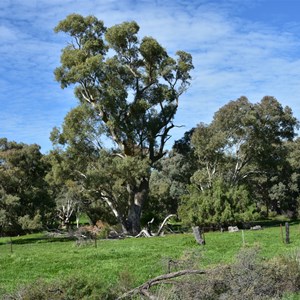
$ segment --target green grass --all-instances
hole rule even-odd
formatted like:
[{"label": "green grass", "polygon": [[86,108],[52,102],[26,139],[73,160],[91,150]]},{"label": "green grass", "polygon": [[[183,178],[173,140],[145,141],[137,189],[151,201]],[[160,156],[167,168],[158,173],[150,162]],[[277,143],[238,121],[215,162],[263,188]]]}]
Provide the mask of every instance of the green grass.
[{"label": "green grass", "polygon": [[[117,282],[121,272],[130,272],[134,280],[133,285],[135,286],[144,282],[149,279],[166,271],[166,262],[169,258],[178,259],[187,251],[201,251],[200,266],[204,268],[224,263],[231,263],[237,253],[243,246],[242,231],[236,233],[220,232],[205,233],[206,246],[198,246],[191,234],[168,235],[164,237],[146,238],[129,238],[122,240],[100,240],[96,249],[93,244],[77,247],[74,241],[70,241],[55,239],[45,239],[42,234],[29,235],[13,238],[13,253],[11,253],[10,238],[0,238],[0,294],[13,291],[20,285],[30,283],[37,279],[42,279],[49,281],[63,279],[76,275],[100,280],[108,287]],[[300,225],[291,225],[290,230],[291,243],[287,245],[282,243],[281,235],[279,226],[269,228],[259,231],[244,231],[245,246],[258,246],[263,257],[267,259],[293,251],[300,247]]]},{"label": "green grass", "polygon": [[77,247],[74,241],[53,242],[46,242],[46,240],[37,240],[36,237],[28,236],[29,242],[24,238],[13,238],[13,253],[10,253],[10,244],[6,244],[10,239],[0,239],[0,267],[1,271],[0,280],[0,291],[11,291],[16,288],[19,284],[24,284],[39,278],[47,280],[51,280],[59,278],[63,279],[73,275],[98,278],[105,282],[109,285],[117,281],[120,273],[126,270],[132,272],[136,284],[141,283],[146,280],[163,272],[163,261],[167,258],[177,258],[182,254],[185,249],[196,247],[193,242],[190,235],[182,235],[180,236],[170,236],[152,239],[139,239],[129,238],[122,240],[104,240],[98,241],[98,246],[96,249],[93,244]]}]

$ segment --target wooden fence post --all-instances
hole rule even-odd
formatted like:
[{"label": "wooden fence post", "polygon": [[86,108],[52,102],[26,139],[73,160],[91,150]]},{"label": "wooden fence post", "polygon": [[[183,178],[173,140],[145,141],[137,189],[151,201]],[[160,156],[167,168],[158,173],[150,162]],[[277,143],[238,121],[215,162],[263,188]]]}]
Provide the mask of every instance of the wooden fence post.
[{"label": "wooden fence post", "polygon": [[284,238],[283,231],[282,224],[280,224],[281,238],[283,243],[285,243]]},{"label": "wooden fence post", "polygon": [[205,241],[202,236],[202,234],[200,230],[199,226],[194,226],[196,227],[192,227],[194,236],[196,241],[197,241],[197,243],[201,245],[205,245]]},{"label": "wooden fence post", "polygon": [[287,222],[285,223],[286,235],[286,241],[285,239],[287,245],[288,244],[290,243],[289,226],[289,223]]},{"label": "wooden fence post", "polygon": [[243,247],[245,247],[245,239],[244,230],[242,230],[242,237]]},{"label": "wooden fence post", "polygon": [[13,241],[11,236],[10,239],[10,253],[13,253]]},{"label": "wooden fence post", "polygon": [[97,234],[95,233],[93,234],[94,240],[94,245],[96,249],[97,247]]}]

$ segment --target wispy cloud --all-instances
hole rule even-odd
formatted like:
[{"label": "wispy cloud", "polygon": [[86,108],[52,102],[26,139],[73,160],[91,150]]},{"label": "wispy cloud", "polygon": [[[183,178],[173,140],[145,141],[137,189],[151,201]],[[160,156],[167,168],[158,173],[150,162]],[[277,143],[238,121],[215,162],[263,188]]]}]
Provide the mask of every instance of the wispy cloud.
[{"label": "wispy cloud", "polygon": [[[300,117],[300,102],[298,98],[300,91],[300,56],[299,51],[300,35],[296,29],[300,27],[300,19],[277,18],[281,23],[275,22],[270,14],[268,19],[258,18],[258,12],[267,6],[268,0],[256,1],[226,1],[146,0],[142,1],[132,0],[84,0],[55,0],[1,0],[0,5],[0,135],[15,140],[31,143],[35,142],[42,145],[44,151],[50,149],[49,134],[53,126],[59,126],[68,110],[76,104],[72,89],[60,90],[59,84],[54,81],[53,70],[59,63],[60,49],[64,47],[68,39],[63,35],[53,34],[53,29],[61,19],[74,12],[85,15],[92,14],[103,20],[107,27],[128,20],[136,20],[141,27],[140,34],[154,36],[172,55],[178,50],[185,50],[192,54],[195,67],[192,84],[188,91],[182,98],[176,121],[177,125],[187,125],[183,128],[175,129],[173,133],[175,139],[180,138],[184,132],[200,122],[210,122],[214,112],[229,101],[243,95],[247,96],[251,101],[258,101],[265,95],[274,95],[282,104],[291,106],[296,116]],[[292,11],[298,8],[289,7]]]}]

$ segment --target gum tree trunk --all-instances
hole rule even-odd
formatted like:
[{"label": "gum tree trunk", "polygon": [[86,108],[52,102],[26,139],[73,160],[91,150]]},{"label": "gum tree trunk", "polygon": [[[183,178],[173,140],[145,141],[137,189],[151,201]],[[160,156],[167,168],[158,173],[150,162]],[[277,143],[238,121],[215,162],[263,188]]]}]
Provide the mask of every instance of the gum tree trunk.
[{"label": "gum tree trunk", "polygon": [[141,226],[140,221],[141,217],[141,213],[143,205],[147,199],[149,191],[149,180],[145,178],[144,177],[141,181],[140,185],[131,191],[130,208],[129,206],[128,216],[126,224],[127,231],[133,235],[137,235],[141,230]]}]

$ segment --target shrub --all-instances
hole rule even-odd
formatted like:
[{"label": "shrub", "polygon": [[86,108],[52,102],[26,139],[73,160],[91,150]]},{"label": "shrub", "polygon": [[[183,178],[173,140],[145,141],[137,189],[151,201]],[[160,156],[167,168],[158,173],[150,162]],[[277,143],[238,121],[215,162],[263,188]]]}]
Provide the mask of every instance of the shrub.
[{"label": "shrub", "polygon": [[230,265],[222,265],[208,271],[206,275],[196,276],[192,276],[176,281],[171,289],[160,288],[158,291],[160,299],[167,299],[178,300],[183,299],[187,300],[192,299],[203,299],[207,300],[226,299],[234,300],[245,299],[261,300],[280,299],[286,294],[290,295],[288,299],[293,299],[293,295],[300,291],[300,253],[298,252],[292,255],[280,257],[269,261],[264,261],[258,258],[258,248],[244,248],[237,256],[235,262]]},{"label": "shrub", "polygon": [[21,287],[18,291],[13,294],[4,296],[3,300],[39,300],[43,299],[60,300],[109,300],[116,299],[116,294],[112,291],[103,289],[103,285],[98,281],[94,280],[90,280],[84,279],[80,277],[72,277],[62,281],[52,282],[46,282],[42,280],[38,280],[31,284],[26,286]]},{"label": "shrub", "polygon": [[232,187],[227,185],[221,181],[216,181],[212,187],[201,192],[196,186],[191,185],[189,188],[189,194],[183,196],[178,210],[179,216],[184,223],[202,226],[217,225],[223,224],[224,225],[228,225],[257,219],[259,215],[256,211],[256,207],[251,202],[250,195],[245,186],[236,186]]}]

